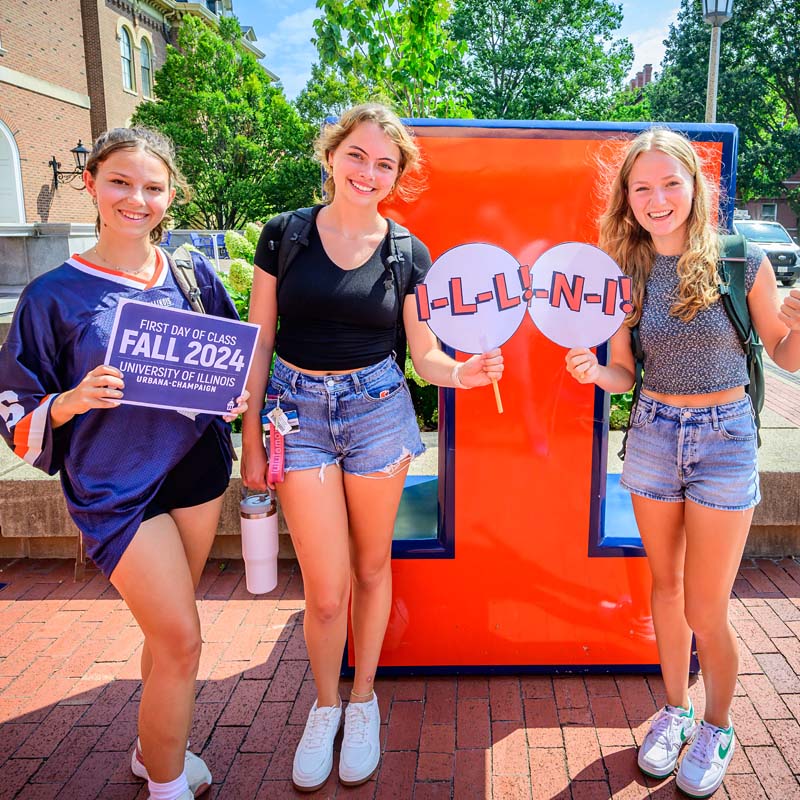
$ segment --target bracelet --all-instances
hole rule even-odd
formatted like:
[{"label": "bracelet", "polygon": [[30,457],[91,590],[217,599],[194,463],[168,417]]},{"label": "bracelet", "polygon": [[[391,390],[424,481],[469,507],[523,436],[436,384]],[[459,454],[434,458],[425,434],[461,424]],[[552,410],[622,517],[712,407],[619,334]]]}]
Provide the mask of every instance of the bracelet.
[{"label": "bracelet", "polygon": [[460,371],[462,366],[462,362],[457,362],[454,366],[451,373],[451,378],[453,382],[454,388],[463,389],[467,389],[472,388],[467,386],[461,381],[460,376]]}]

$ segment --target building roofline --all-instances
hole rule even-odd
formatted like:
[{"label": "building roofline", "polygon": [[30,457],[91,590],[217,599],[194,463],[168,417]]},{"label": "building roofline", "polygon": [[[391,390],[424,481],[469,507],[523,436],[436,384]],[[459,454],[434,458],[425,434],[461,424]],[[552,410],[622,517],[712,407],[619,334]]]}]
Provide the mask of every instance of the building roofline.
[{"label": "building roofline", "polygon": [[[147,2],[162,12],[167,19],[178,18],[188,15],[197,16],[210,26],[218,28],[218,17],[209,10],[204,3],[194,0],[188,0],[188,2],[178,2],[174,0],[147,0]],[[243,26],[243,34],[239,41],[242,47],[248,51],[258,60],[262,59],[267,55],[256,46],[254,32],[248,36],[244,31],[250,26]],[[260,67],[264,70],[271,81],[276,82],[280,80],[278,76],[259,62]]]}]

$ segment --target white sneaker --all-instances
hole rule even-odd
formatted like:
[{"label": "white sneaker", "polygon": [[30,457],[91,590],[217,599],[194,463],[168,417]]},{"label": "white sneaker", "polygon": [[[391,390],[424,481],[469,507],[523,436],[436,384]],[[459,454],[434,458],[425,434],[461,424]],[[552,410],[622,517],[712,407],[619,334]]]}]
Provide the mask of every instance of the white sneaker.
[{"label": "white sneaker", "polygon": [[[212,774],[203,760],[187,749],[185,753],[184,769],[192,796],[199,797],[211,787],[212,781]],[[131,759],[131,769],[134,775],[145,780],[150,780],[137,740]]]},{"label": "white sneaker", "polygon": [[377,769],[380,758],[380,713],[376,695],[369,701],[364,703],[351,702],[346,706],[344,731],[339,764],[339,778],[344,785],[351,786],[359,785],[369,780]]},{"label": "white sneaker", "polygon": [[333,761],[333,743],[342,722],[342,709],[341,702],[335,707],[318,707],[316,700],[309,713],[304,732],[296,750],[293,763],[292,780],[294,787],[300,791],[309,792],[314,791],[324,785],[332,771]]},{"label": "white sneaker", "polygon": [[675,768],[682,747],[690,738],[696,726],[691,701],[689,709],[667,705],[658,712],[638,752],[638,766],[643,773],[653,778],[662,778],[671,774]]},{"label": "white sneaker", "polygon": [[701,721],[693,737],[686,754],[682,761],[677,775],[676,784],[681,791],[693,798],[707,798],[714,794],[722,783],[728,766],[733,756],[735,748],[735,737],[732,725],[725,729]]}]

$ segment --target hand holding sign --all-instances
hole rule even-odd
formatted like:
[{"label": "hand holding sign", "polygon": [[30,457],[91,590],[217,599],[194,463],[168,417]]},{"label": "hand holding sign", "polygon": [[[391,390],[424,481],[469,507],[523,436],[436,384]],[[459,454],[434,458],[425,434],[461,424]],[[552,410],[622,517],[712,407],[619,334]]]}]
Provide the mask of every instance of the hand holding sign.
[{"label": "hand holding sign", "polygon": [[[484,353],[505,343],[517,329],[527,309],[535,325],[549,340],[568,348],[592,348],[608,340],[616,331],[633,308],[631,301],[631,280],[603,250],[588,244],[567,242],[555,246],[544,252],[531,268],[522,264],[502,248],[484,243],[460,245],[444,253],[431,267],[424,283],[419,284],[415,291],[419,319],[426,322],[439,339],[455,349],[470,353]],[[502,414],[502,405],[496,379],[492,378],[498,410]]]},{"label": "hand holding sign", "polygon": [[[503,344],[513,335],[525,313],[525,304],[522,299],[518,262],[508,252],[494,245],[478,243],[457,246],[441,255],[431,267],[424,282],[418,285],[415,291],[419,319],[426,322],[437,337],[443,342],[457,350],[471,354],[484,353]],[[498,410],[503,413],[496,379],[492,378]]]},{"label": "hand holding sign", "polygon": [[118,402],[136,405],[175,409],[183,412],[216,414],[230,418],[246,409],[248,396],[245,387],[259,327],[253,324],[130,300],[124,300],[119,303],[106,355],[106,363],[120,371],[125,381],[125,390]]},{"label": "hand holding sign", "polygon": [[567,371],[580,383],[596,383],[600,378],[600,367],[595,353],[590,349],[606,341],[619,329],[628,313],[634,309],[631,303],[631,279],[623,275],[615,262],[603,251],[590,245],[572,242],[560,244],[543,253],[530,271],[532,298],[529,312],[535,324],[543,334],[558,344],[570,348],[566,356]]},{"label": "hand holding sign", "polygon": [[574,242],[568,242],[554,246],[543,253],[530,270],[529,283],[531,295],[529,313],[535,325],[547,338],[567,348],[590,348],[606,342],[619,329],[628,313],[634,309],[631,303],[631,279],[623,275],[616,263],[603,251],[591,245]]}]

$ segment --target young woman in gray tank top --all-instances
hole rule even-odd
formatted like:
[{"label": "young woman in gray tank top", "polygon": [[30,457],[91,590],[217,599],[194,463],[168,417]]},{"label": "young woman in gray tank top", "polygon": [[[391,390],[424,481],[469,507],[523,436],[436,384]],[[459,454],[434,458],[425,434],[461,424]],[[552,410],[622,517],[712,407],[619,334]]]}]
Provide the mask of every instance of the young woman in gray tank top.
[{"label": "young woman in gray tank top", "polygon": [[[635,515],[652,575],[652,613],[668,703],[653,721],[638,753],[639,768],[658,779],[674,772],[683,743],[690,742],[677,774],[677,787],[692,797],[709,797],[720,786],[736,746],[729,712],[738,674],[738,645],[728,620],[729,597],[759,495],[755,422],[745,387],[748,381],[744,354],[719,299],[717,271],[719,244],[709,193],[697,153],[684,136],[660,127],[641,132],[632,142],[611,185],[608,206],[601,219],[599,243],[633,280],[634,313],[611,341],[608,366],[601,366],[592,350],[574,348],[566,355],[567,369],[576,380],[616,393],[628,391],[634,383],[634,366],[629,325],[639,323],[645,359],[643,390],[631,423],[621,483],[631,491]],[[749,248],[746,281],[749,313],[768,353],[779,366],[792,372],[800,368],[800,292],[793,290],[781,305],[771,264],[759,249]],[[692,632],[696,637],[706,694],[703,718],[697,722],[687,688]]]}]

